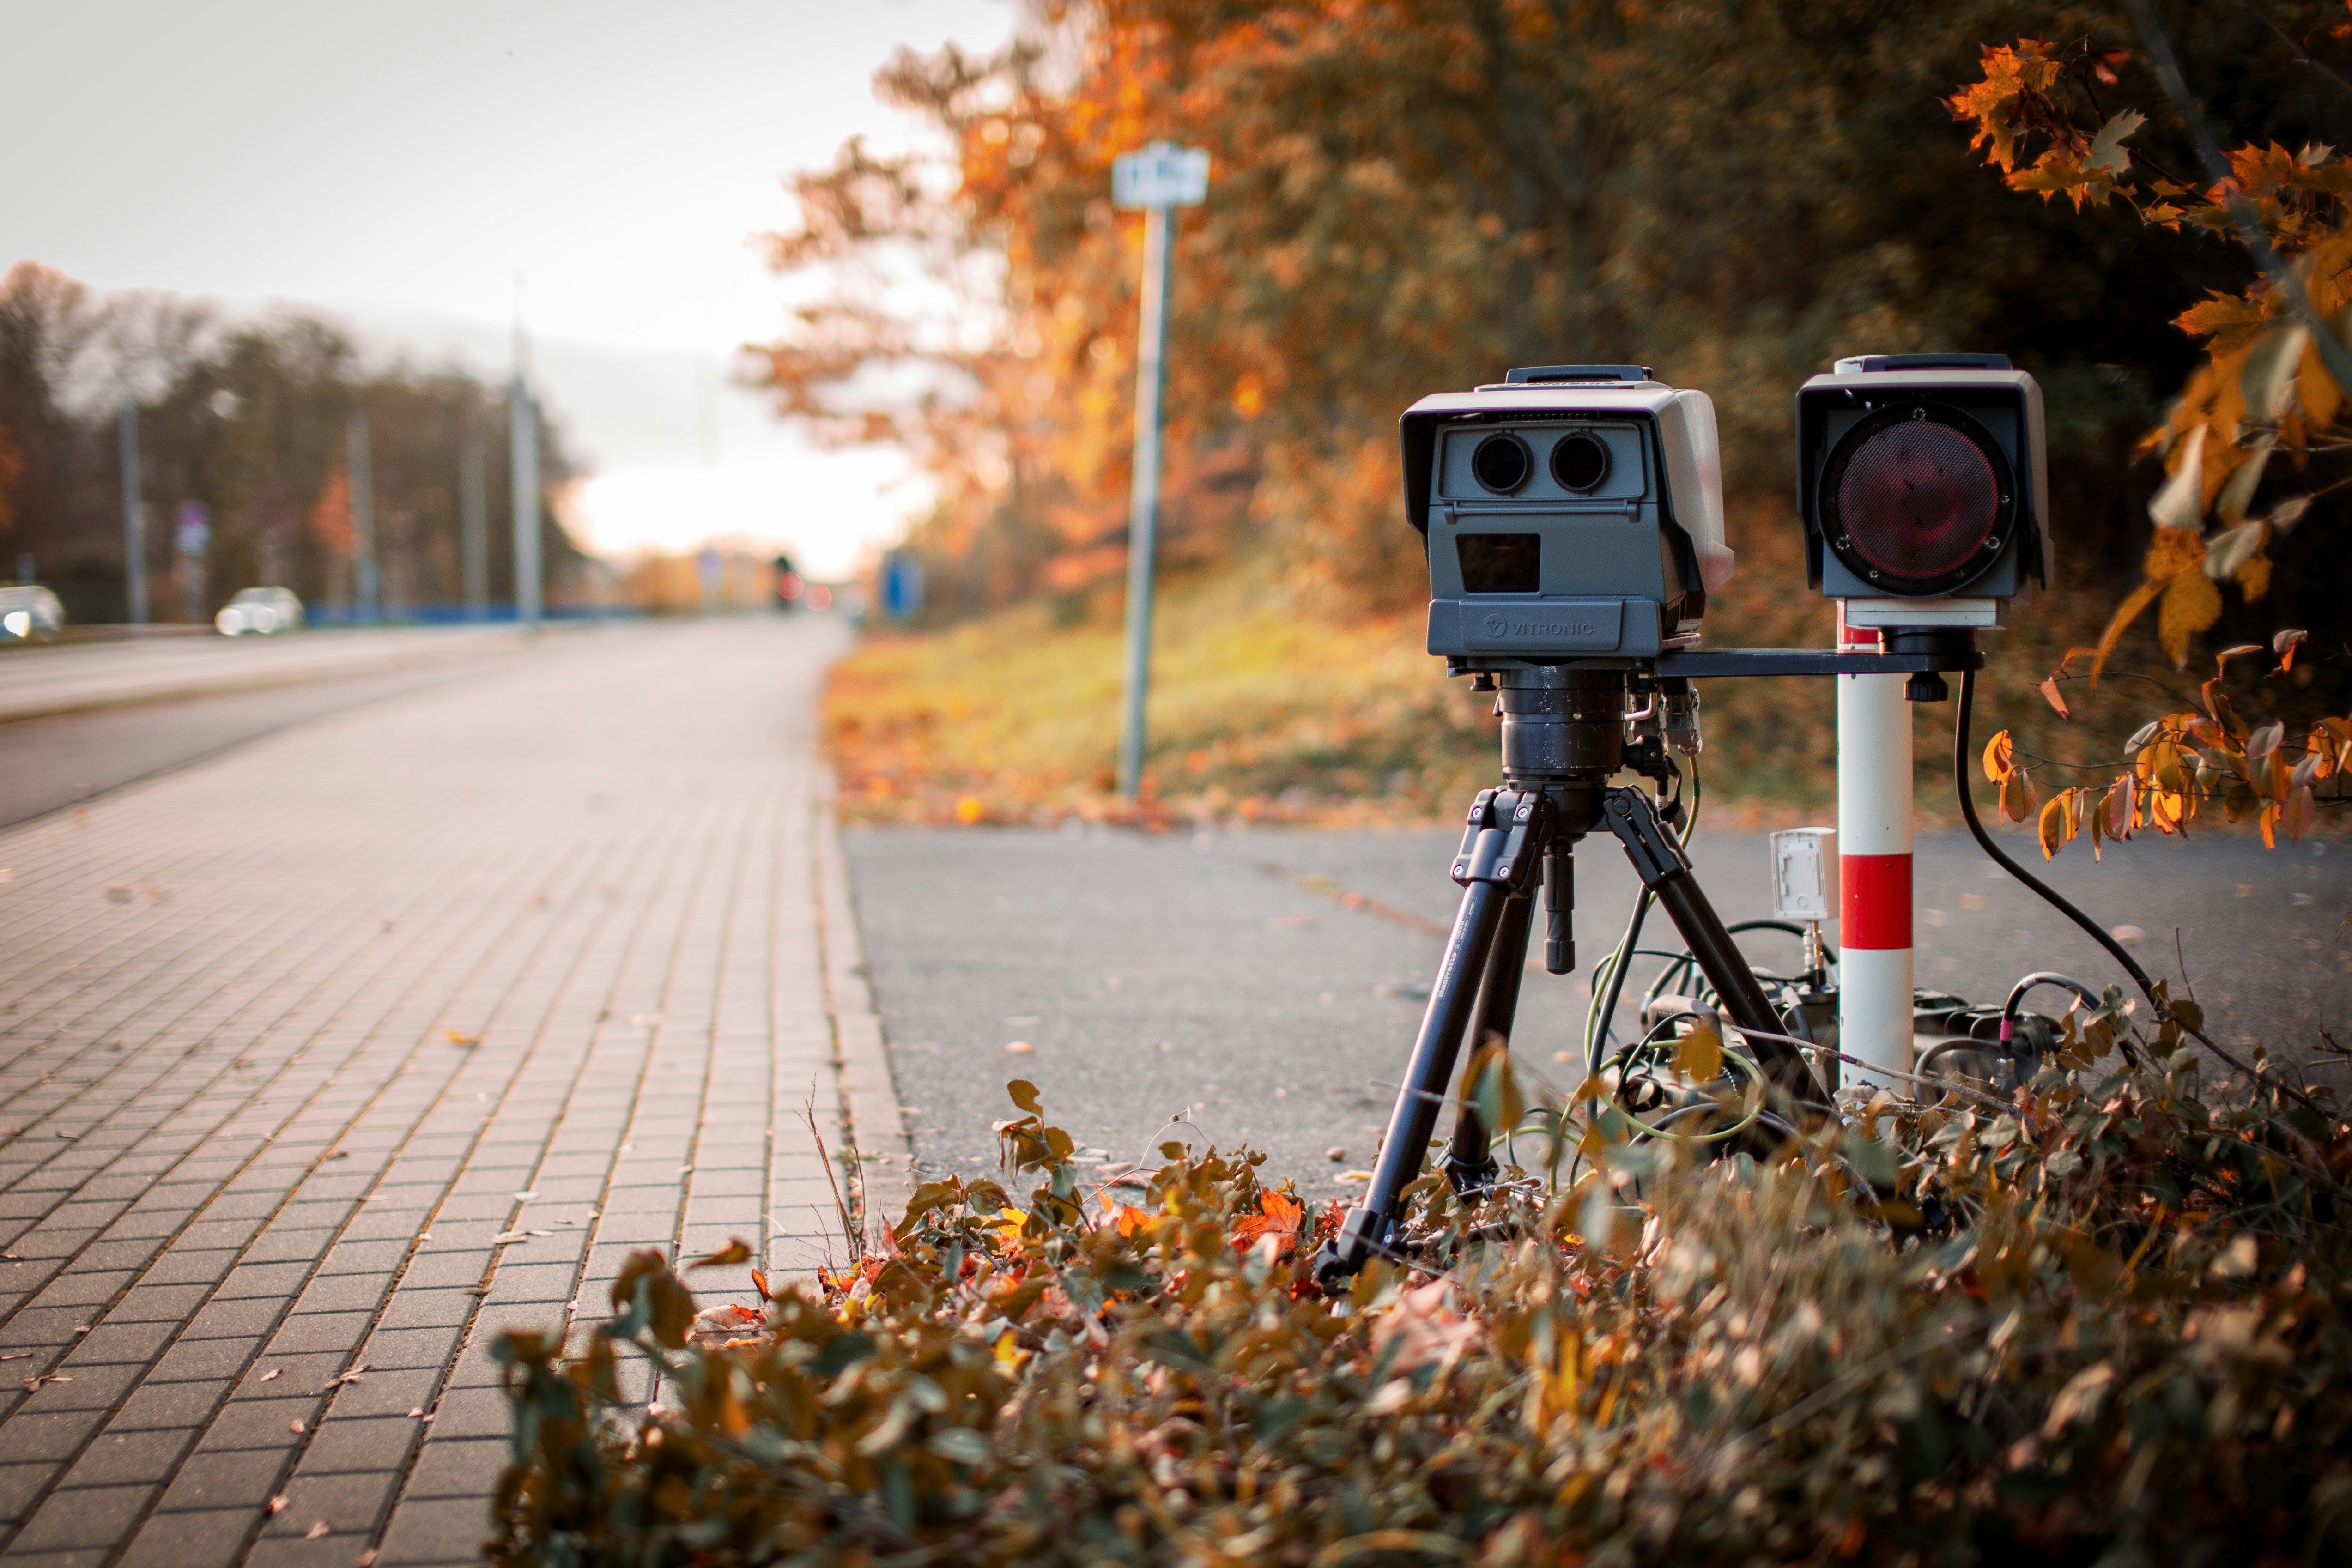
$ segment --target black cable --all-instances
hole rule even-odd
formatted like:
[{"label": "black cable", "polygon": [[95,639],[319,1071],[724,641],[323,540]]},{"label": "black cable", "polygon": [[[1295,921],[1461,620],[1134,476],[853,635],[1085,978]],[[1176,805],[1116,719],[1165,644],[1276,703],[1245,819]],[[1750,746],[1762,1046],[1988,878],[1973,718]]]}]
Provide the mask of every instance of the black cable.
[{"label": "black cable", "polygon": [[1984,829],[1973,801],[1969,766],[1971,752],[1969,735],[1975,671],[1962,671],[1956,716],[1955,780],[1962,815],[1973,837],[1988,855],[2011,874],[2077,925],[2103,946],[2126,972],[2151,1003],[2159,1022],[2171,1020],[2170,1009],[2154,991],[2152,979],[2107,931],[2073,904],[2035,877],[2003,852]]},{"label": "black cable", "polygon": [[[1956,714],[1955,769],[1956,790],[1962,815],[1973,837],[1991,859],[2095,938],[2129,975],[2151,1004],[2158,1024],[2172,1022],[2230,1066],[2256,1081],[2264,1075],[2216,1044],[2209,1036],[2175,1017],[2165,1001],[2158,996],[2148,975],[2102,926],[2004,853],[1984,829],[1972,799],[1970,724],[1975,671],[1962,671]],[[2305,1093],[2275,1077],[2280,1090],[2325,1120],[2326,1113]]]},{"label": "black cable", "polygon": [[[2032,989],[2042,985],[2053,985],[2068,989],[2094,1009],[2103,1005],[2103,999],[2082,982],[2060,973],[2049,971],[2036,971],[2021,978],[2010,994],[2002,1009],[2002,1018],[2005,1025],[2013,1023],[2021,1014],[2022,1001]],[[2004,1028],[2004,1039],[2009,1031]]]}]

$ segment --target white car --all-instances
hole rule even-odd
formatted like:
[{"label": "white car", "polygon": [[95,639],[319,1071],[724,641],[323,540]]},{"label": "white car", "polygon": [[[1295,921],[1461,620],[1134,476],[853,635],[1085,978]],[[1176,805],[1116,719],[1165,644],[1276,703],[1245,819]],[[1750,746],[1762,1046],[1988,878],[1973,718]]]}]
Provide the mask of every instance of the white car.
[{"label": "white car", "polygon": [[46,641],[56,636],[64,623],[62,604],[52,590],[33,583],[0,587],[0,642]]},{"label": "white car", "polygon": [[303,621],[302,604],[293,591],[281,587],[255,587],[239,591],[215,617],[217,629],[225,635],[269,634],[299,630]]}]

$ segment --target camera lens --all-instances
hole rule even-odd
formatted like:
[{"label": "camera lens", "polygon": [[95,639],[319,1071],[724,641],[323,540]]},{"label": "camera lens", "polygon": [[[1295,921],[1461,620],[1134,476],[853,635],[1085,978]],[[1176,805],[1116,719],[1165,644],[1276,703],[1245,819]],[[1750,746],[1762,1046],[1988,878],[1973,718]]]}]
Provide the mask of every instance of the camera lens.
[{"label": "camera lens", "polygon": [[1824,473],[1824,498],[1834,509],[1833,548],[1845,562],[1885,591],[1914,596],[1943,593],[1979,575],[1990,565],[2014,514],[2007,460],[1974,420],[1958,411],[1922,406],[1881,411],[1858,424],[1840,442]]},{"label": "camera lens", "polygon": [[1610,467],[1609,447],[1593,434],[1578,433],[1565,437],[1554,446],[1549,463],[1554,478],[1566,489],[1584,493],[1597,487],[1607,476]]},{"label": "camera lens", "polygon": [[1471,465],[1473,475],[1480,486],[1492,493],[1506,494],[1516,492],[1528,479],[1533,468],[1532,455],[1526,443],[1516,434],[1502,432],[1484,438],[1472,453]]}]

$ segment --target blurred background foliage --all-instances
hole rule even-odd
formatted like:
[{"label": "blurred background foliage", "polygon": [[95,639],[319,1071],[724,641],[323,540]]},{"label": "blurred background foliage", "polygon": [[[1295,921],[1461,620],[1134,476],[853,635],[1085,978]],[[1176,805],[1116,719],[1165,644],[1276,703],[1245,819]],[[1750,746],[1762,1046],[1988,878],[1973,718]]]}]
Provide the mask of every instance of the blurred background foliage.
[{"label": "blurred background foliage", "polygon": [[[290,310],[239,320],[201,303],[153,292],[99,296],[61,273],[28,261],[0,276],[0,549],[8,566],[29,555],[37,577],[60,594],[71,624],[126,620],[124,517],[119,413],[126,400],[137,404],[152,612],[156,621],[204,620],[242,587],[288,586],[316,609],[347,609],[353,596],[347,432],[353,413],[367,414],[384,612],[394,617],[461,601],[460,453],[469,434],[483,447],[491,601],[512,601],[508,392],[461,371],[372,362],[348,335],[324,319]],[[204,507],[213,527],[201,605],[185,604],[172,572],[174,517],[191,501]],[[575,591],[588,561],[543,504],[541,547],[551,604]],[[540,434],[543,497],[577,473],[558,429],[542,415]]]},{"label": "blurred background foliage", "polygon": [[[808,302],[758,363],[780,409],[841,440],[903,440],[939,481],[940,501],[911,533],[940,620],[1043,601],[1053,615],[965,644],[956,670],[967,685],[998,677],[989,651],[1117,620],[1124,557],[1141,220],[1109,204],[1110,160],[1153,139],[1208,148],[1214,166],[1208,203],[1181,215],[1171,334],[1163,559],[1175,580],[1240,571],[1281,587],[1288,613],[1339,627],[1396,613],[1395,635],[1419,640],[1410,612],[1426,594],[1419,541],[1402,518],[1393,420],[1418,395],[1495,379],[1510,364],[1625,361],[1717,400],[1740,574],[1710,606],[1712,646],[1826,642],[1831,608],[1803,591],[1793,506],[1791,393],[1840,354],[1938,350],[2006,350],[2046,389],[2062,585],[1991,640],[1990,716],[2034,752],[2106,755],[2164,697],[2135,678],[2114,680],[2067,737],[2032,690],[2069,646],[2090,642],[2137,576],[2158,467],[2132,455],[2202,356],[2170,319],[2210,290],[2242,291],[2254,269],[2229,237],[2147,230],[2130,213],[2021,197],[1984,163],[1942,100],[1979,73],[1979,48],[2022,36],[2134,44],[2121,7],[1959,2],[1928,8],[1850,0],[1638,5],[1508,0],[1198,4],[1113,0],[1086,8],[1049,3],[1003,54],[901,55],[881,76],[881,90],[942,134],[947,156],[882,157],[852,141],[831,167],[795,177],[803,226],[770,241],[776,266],[814,280]],[[2160,6],[2225,141],[2345,140],[2352,100],[2299,58],[2271,24],[2352,69],[2352,49],[2317,31],[2342,5]],[[1712,683],[1709,755],[1742,793],[1825,799],[1833,701],[1826,683]],[[2314,712],[2343,706],[2347,555],[2339,495],[2284,542],[2269,601],[2233,607],[2209,633],[2214,647],[2305,626],[2320,656],[2298,673]],[[932,758],[943,789],[1011,813],[1031,779],[989,777],[948,750]],[[1158,788],[1255,794],[1255,783],[1179,769],[1199,745],[1185,736],[1154,745]],[[890,731],[896,703],[933,714],[939,693],[879,681],[858,696],[860,735]],[[2186,132],[2161,112],[2133,143],[2143,159],[2192,168]],[[2170,677],[2146,628],[2116,660],[2125,676]],[[1315,798],[1355,794],[1368,762],[1297,777]],[[1945,769],[1945,711],[1921,712],[1922,771]],[[2118,92],[2155,111],[2163,100],[2135,49]],[[1378,672],[1366,672],[1365,706],[1397,709]],[[1400,678],[1439,686],[1426,663]]]}]

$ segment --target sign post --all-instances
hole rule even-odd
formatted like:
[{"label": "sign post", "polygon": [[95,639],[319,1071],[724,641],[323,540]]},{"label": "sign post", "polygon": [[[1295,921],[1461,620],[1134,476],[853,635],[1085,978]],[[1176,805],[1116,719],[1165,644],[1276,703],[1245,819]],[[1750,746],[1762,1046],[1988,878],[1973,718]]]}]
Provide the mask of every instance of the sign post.
[{"label": "sign post", "polygon": [[[1837,675],[1840,928],[1839,1050],[1865,1062],[1908,1073],[1913,1066],[1913,751],[1910,711],[1901,674]],[[1842,603],[1837,625],[1839,652],[1880,651],[1883,636],[1874,629],[1847,627]],[[1894,1086],[1864,1070],[1857,1080],[1876,1086]]]},{"label": "sign post", "polygon": [[1172,272],[1174,208],[1202,204],[1206,194],[1210,160],[1207,152],[1158,141],[1113,162],[1114,204],[1147,214],[1137,370],[1136,425],[1130,509],[1123,718],[1118,759],[1118,789],[1125,799],[1137,799],[1141,789],[1145,748],[1154,561],[1160,462],[1161,406],[1165,385],[1166,313]]},{"label": "sign post", "polygon": [[185,619],[194,624],[205,622],[207,606],[205,562],[212,530],[208,510],[200,501],[184,501],[178,511],[173,538]]},{"label": "sign post", "polygon": [[143,627],[149,621],[149,596],[138,412],[137,403],[126,396],[120,413],[120,438],[125,528],[127,612],[130,624]]}]

